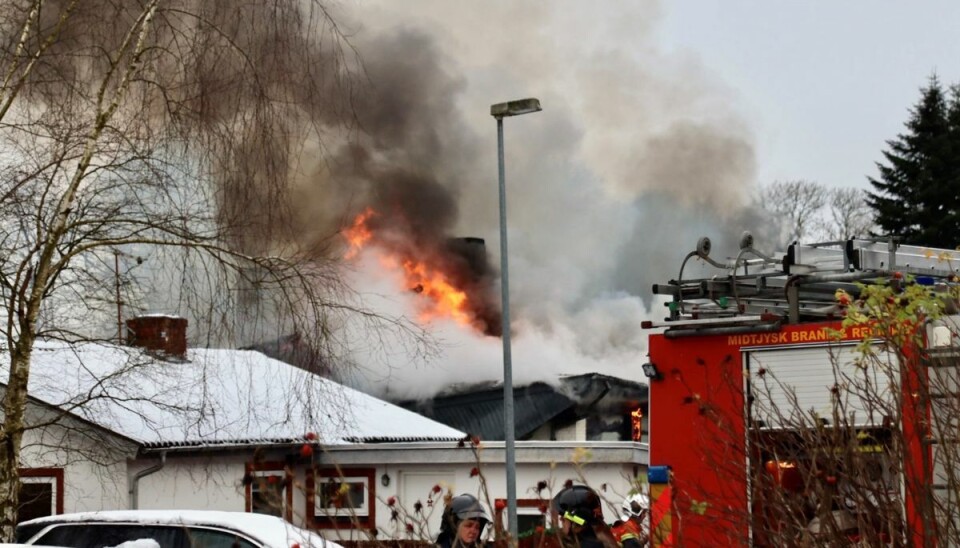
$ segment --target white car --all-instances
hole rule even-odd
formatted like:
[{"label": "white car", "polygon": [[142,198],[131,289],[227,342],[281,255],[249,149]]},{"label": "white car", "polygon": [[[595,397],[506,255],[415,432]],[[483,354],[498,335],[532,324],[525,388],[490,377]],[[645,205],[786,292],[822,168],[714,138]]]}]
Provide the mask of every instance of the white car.
[{"label": "white car", "polygon": [[254,513],[181,510],[130,510],[64,514],[39,518],[18,524],[16,531],[16,541],[27,545],[58,546],[72,548],[103,548],[122,546],[126,548],[293,548],[342,548],[336,543],[327,541],[318,534],[295,526],[277,517]]},{"label": "white car", "polygon": [[14,543],[0,543],[0,548],[29,548],[30,545]]}]

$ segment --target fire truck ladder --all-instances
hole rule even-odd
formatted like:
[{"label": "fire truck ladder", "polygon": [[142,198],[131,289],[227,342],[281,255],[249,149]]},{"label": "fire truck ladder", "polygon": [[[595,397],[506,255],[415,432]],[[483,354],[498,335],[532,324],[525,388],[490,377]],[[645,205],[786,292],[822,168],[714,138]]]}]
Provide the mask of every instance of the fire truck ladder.
[{"label": "fire truck ladder", "polygon": [[[960,251],[901,245],[893,237],[832,241],[808,244],[795,242],[778,258],[755,250],[752,236],[746,231],[740,239],[740,250],[736,257],[721,262],[710,258],[711,242],[704,236],[683,261],[678,278],[665,284],[653,284],[653,293],[673,297],[667,304],[669,315],[661,322],[644,322],[645,328],[670,327],[673,336],[697,334],[763,330],[766,325],[772,330],[785,322],[822,321],[837,318],[839,309],[835,300],[836,290],[843,289],[854,299],[860,294],[856,282],[871,283],[898,277],[895,273],[913,275],[917,283],[932,285],[949,281],[955,273],[954,262],[960,258]],[[683,279],[683,270],[690,258],[698,258],[720,271],[710,278]]]}]

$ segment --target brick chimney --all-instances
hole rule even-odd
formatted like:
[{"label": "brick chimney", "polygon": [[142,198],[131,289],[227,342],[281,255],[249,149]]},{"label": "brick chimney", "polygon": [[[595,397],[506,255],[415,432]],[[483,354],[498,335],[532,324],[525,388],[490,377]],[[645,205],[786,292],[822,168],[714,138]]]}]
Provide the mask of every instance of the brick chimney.
[{"label": "brick chimney", "polygon": [[187,319],[179,317],[159,314],[134,317],[126,321],[127,331],[127,344],[136,347],[140,347],[161,356],[185,359],[187,350],[186,337]]}]

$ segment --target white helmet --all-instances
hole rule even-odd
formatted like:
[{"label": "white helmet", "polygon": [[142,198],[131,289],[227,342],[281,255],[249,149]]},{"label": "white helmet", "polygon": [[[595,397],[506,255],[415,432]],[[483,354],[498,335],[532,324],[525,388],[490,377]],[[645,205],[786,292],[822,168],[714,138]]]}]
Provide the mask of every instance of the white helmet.
[{"label": "white helmet", "polygon": [[645,511],[649,509],[649,499],[647,495],[642,493],[636,493],[623,501],[621,505],[621,512],[620,519],[623,521],[627,521],[634,517],[639,517]]}]

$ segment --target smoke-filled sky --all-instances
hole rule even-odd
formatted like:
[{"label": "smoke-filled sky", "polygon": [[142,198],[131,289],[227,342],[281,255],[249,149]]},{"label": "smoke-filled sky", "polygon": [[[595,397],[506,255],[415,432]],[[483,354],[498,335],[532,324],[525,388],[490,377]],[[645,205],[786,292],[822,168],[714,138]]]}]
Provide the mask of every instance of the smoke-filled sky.
[{"label": "smoke-filled sky", "polygon": [[[367,90],[356,103],[365,137],[333,158],[332,193],[324,194],[327,207],[355,215],[357,206],[373,204],[393,231],[386,246],[438,249],[447,237],[484,237],[492,263],[499,264],[496,125],[488,110],[493,103],[528,97],[540,98],[544,111],[505,120],[514,380],[517,384],[594,371],[640,380],[648,333],[638,328],[642,319],[663,317],[662,305],[650,297],[650,286],[676,277],[683,257],[703,234],[712,237],[716,256],[745,229],[754,230],[760,250],[770,227],[748,204],[758,185],[776,179],[810,178],[832,186],[861,186],[885,141],[897,133],[927,76],[935,69],[947,83],[960,77],[959,52],[942,13],[911,14],[906,7],[886,10],[864,2],[757,7],[744,2],[620,2],[601,7],[581,2],[469,2],[372,0],[341,5],[341,15],[365,64]],[[374,392],[399,398],[426,396],[451,384],[502,380],[501,340],[442,320],[430,326],[443,352],[428,364],[410,360],[401,352],[356,352],[365,374],[358,382]],[[415,317],[418,294],[408,291],[398,273],[385,269],[374,251],[357,257],[355,282],[369,304],[387,312]],[[912,15],[931,24],[933,30],[904,44],[893,23],[911,25]]]}]

